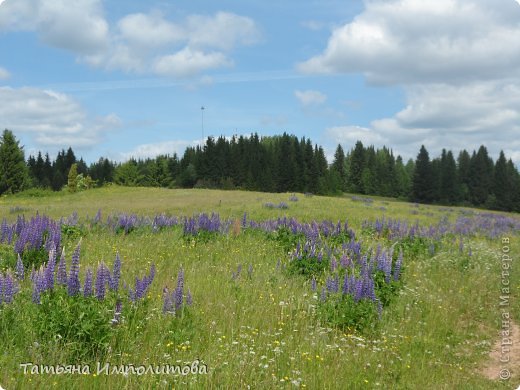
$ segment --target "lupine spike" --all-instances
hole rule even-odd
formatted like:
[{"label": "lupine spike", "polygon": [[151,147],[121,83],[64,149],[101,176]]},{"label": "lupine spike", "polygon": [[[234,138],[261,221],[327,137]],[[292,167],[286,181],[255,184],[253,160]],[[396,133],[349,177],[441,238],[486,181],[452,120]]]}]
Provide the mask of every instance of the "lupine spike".
[{"label": "lupine spike", "polygon": [[69,275],[67,281],[67,291],[70,297],[79,294],[80,290],[79,272],[79,268],[80,250],[81,241],[80,241],[73,252],[71,266],[69,271]]}]

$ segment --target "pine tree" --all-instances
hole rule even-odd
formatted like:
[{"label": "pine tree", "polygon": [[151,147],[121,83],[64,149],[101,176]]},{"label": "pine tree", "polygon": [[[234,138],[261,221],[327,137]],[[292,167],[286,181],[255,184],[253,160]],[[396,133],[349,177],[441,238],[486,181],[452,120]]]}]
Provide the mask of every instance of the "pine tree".
[{"label": "pine tree", "polygon": [[488,196],[492,193],[493,177],[493,172],[494,166],[493,162],[489,156],[486,147],[482,145],[479,149],[478,152],[473,154],[471,160],[468,180],[469,184],[470,199],[474,205],[484,205],[488,199]]},{"label": "pine tree", "polygon": [[6,129],[0,138],[0,194],[7,193],[12,194],[23,190],[27,183],[28,179],[28,170],[25,161],[23,147],[19,147],[19,143],[12,132]]},{"label": "pine tree", "polygon": [[502,150],[495,164],[493,191],[495,196],[497,209],[507,211],[512,209],[512,189],[514,180],[508,171],[507,161]]},{"label": "pine tree", "polygon": [[457,169],[453,154],[451,151],[446,152],[443,148],[441,159],[441,179],[440,198],[441,202],[449,204],[455,204],[459,196],[459,192],[457,178]]},{"label": "pine tree", "polygon": [[365,149],[361,141],[357,141],[355,147],[351,153],[348,176],[349,190],[355,193],[363,193],[363,184],[362,179],[363,171],[366,159],[365,158]]},{"label": "pine tree", "polygon": [[331,168],[332,173],[333,171],[334,180],[335,184],[333,185],[338,187],[338,192],[346,191],[347,177],[345,169],[345,155],[342,147],[339,143],[334,154],[334,159]]},{"label": "pine tree", "polygon": [[415,162],[415,169],[412,184],[412,200],[416,202],[422,202],[427,203],[432,201],[433,197],[432,174],[432,170],[429,155],[423,144]]}]

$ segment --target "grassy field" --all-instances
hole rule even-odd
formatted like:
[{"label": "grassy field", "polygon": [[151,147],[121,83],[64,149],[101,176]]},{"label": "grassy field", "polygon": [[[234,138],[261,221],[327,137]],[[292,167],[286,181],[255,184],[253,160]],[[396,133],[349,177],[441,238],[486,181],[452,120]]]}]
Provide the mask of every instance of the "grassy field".
[{"label": "grassy field", "polygon": [[[459,218],[494,219],[477,210],[418,205],[381,198],[363,199],[348,196],[333,198],[296,194],[298,201],[289,201],[290,194],[202,190],[177,190],[110,187],[73,194],[68,193],[20,195],[0,198],[0,218],[12,223],[22,214],[28,219],[37,213],[57,219],[77,213],[80,218],[71,233],[62,235],[67,261],[81,238],[80,280],[84,280],[87,267],[95,268],[101,260],[111,267],[117,252],[121,255],[122,279],[130,286],[156,264],[155,278],[135,315],[123,309],[122,323],[109,337],[106,354],[76,358],[68,343],[42,341],[41,328],[48,324],[34,315],[45,317],[46,312],[31,301],[31,282],[28,277],[20,283],[21,290],[10,305],[0,304],[0,385],[7,389],[54,388],[79,389],[203,388],[414,389],[489,389],[516,388],[520,380],[518,361],[508,367],[514,376],[510,380],[488,379],[481,374],[488,362],[488,355],[502,328],[501,301],[503,238],[510,238],[509,254],[514,260],[508,279],[511,289],[508,311],[515,321],[520,310],[520,272],[516,265],[520,250],[520,237],[516,228],[502,231],[495,238],[483,231],[461,237],[454,234],[407,246],[402,240],[384,238],[362,224],[385,216],[426,226],[438,224],[441,220],[454,225]],[[261,221],[287,216],[306,222],[326,220],[348,222],[365,249],[394,245],[403,249],[402,285],[398,294],[371,327],[361,331],[333,326],[318,315],[319,294],[313,291],[308,278],[287,272],[288,246],[262,231],[241,227],[239,223],[245,212],[250,220]],[[100,209],[104,221],[108,216],[126,213],[152,217],[162,213],[171,216],[191,216],[198,213],[218,213],[222,220],[231,220],[229,232],[205,237],[185,237],[181,225],[156,231],[149,226],[138,227],[126,234],[88,223]],[[207,374],[171,375],[115,375],[96,374],[96,362],[124,365],[188,364],[198,359],[207,366]],[[163,287],[174,287],[181,267],[194,301],[182,316],[163,315]],[[37,365],[89,365],[90,374],[41,375],[25,373],[19,364],[30,363]],[[6,268],[12,261],[13,244],[0,245],[0,267]],[[289,209],[270,209],[263,206],[267,202],[288,204]],[[518,221],[518,215],[507,215]]]}]

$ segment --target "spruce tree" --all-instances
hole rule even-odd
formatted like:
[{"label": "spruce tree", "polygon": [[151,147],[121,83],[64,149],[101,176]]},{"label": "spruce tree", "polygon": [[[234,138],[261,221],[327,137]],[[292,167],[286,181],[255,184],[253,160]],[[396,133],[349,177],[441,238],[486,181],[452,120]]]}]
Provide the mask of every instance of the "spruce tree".
[{"label": "spruce tree", "polygon": [[355,146],[351,154],[349,166],[348,179],[349,186],[349,190],[355,193],[363,193],[363,183],[362,179],[363,171],[366,159],[365,158],[365,149],[361,141],[357,141]]},{"label": "spruce tree", "polygon": [[512,206],[511,200],[512,196],[511,189],[512,191],[512,184],[513,180],[508,171],[507,162],[503,151],[501,151],[495,165],[493,191],[495,196],[497,209],[506,211],[507,210],[511,210]]},{"label": "spruce tree", "polygon": [[428,153],[423,144],[415,162],[415,169],[412,184],[412,201],[427,203],[432,201],[433,197],[432,174],[432,169]]},{"label": "spruce tree", "polygon": [[345,191],[346,189],[347,177],[345,169],[345,155],[342,147],[339,143],[334,154],[334,159],[330,170],[334,172],[334,182],[338,182],[333,185],[338,187],[338,192]]},{"label": "spruce tree", "polygon": [[23,147],[19,146],[19,141],[17,140],[12,132],[6,129],[0,138],[0,194],[7,193],[12,194],[23,190],[27,183],[28,177],[28,170],[25,161]]}]

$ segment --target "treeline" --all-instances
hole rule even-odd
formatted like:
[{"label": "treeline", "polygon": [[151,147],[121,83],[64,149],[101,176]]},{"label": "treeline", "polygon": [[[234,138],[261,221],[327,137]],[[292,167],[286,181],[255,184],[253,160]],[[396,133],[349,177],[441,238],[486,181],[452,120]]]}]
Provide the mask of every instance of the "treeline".
[{"label": "treeline", "polygon": [[248,137],[243,136],[208,138],[204,146],[188,147],[180,159],[176,154],[144,159],[131,159],[120,164],[103,157],[89,165],[77,158],[71,148],[60,151],[54,160],[39,153],[25,161],[23,151],[11,131],[5,130],[0,141],[0,193],[11,193],[33,187],[57,190],[81,184],[83,189],[113,183],[128,186],[143,186],[177,188],[206,188],[239,189],[272,192],[303,192],[334,195],[346,192],[399,198],[417,202],[453,205],[469,205],[507,211],[520,211],[520,176],[513,162],[501,152],[496,162],[490,158],[484,145],[474,152],[461,151],[456,160],[452,151],[443,150],[441,156],[431,159],[426,148],[422,147],[415,161],[411,159],[405,163],[399,155],[395,156],[392,150],[385,147],[378,149],[358,142],[346,154],[341,145],[337,146],[332,163],[328,165],[323,148],[313,143],[308,138],[285,134],[279,136],[259,137],[256,133]]}]

